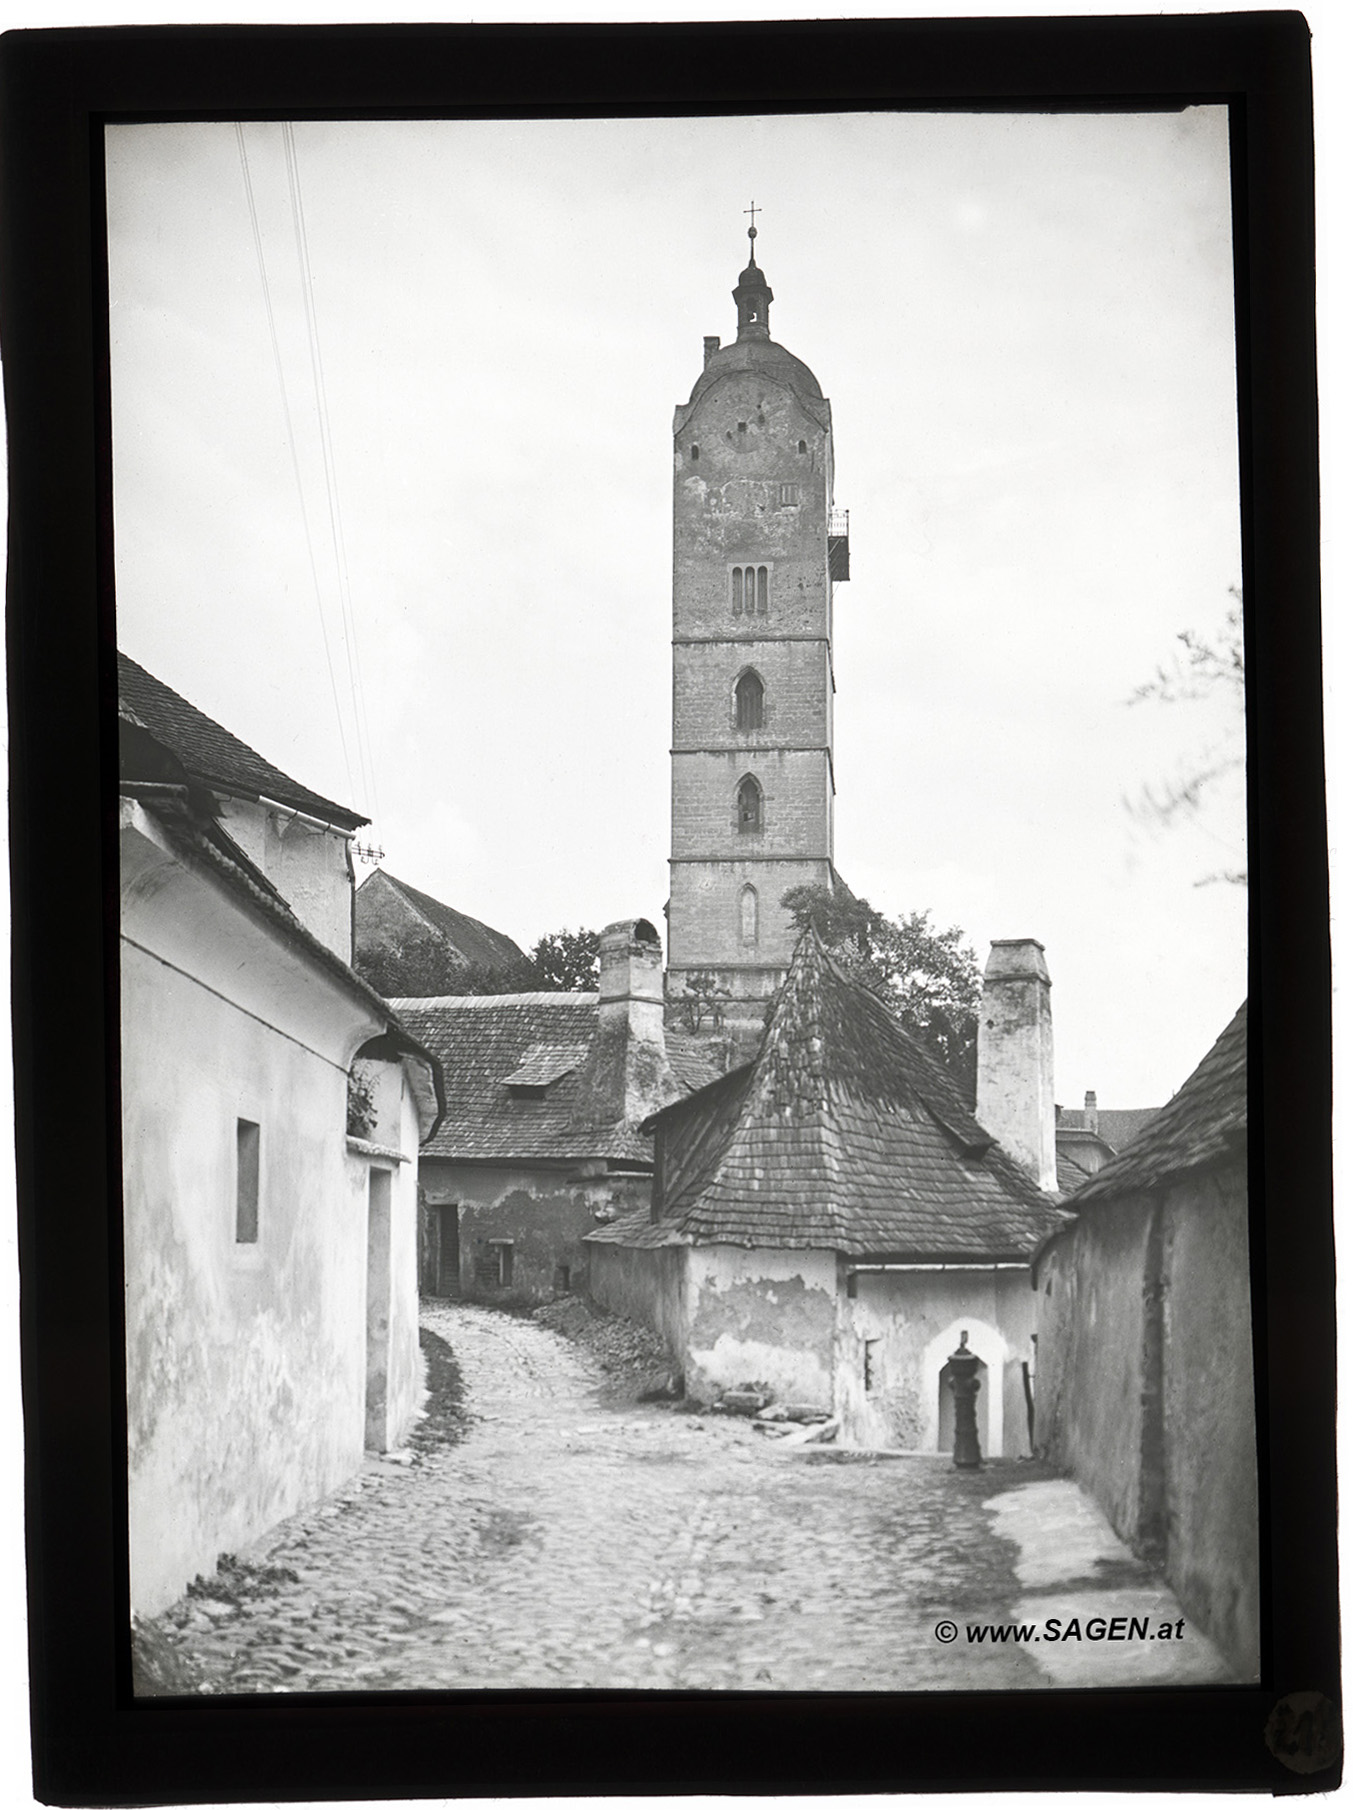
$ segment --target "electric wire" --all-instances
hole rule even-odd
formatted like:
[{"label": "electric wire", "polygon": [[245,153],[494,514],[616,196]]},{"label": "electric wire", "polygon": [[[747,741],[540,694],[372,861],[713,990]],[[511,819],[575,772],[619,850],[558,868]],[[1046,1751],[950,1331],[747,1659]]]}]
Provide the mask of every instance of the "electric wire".
[{"label": "electric wire", "polygon": [[291,122],[281,123],[293,225],[307,329],[312,378],[318,420],[332,544],[338,578],[341,613],[361,780],[366,790],[365,801],[374,820],[379,814],[376,780],[345,535],[314,292],[314,285],[294,132]]},{"label": "electric wire", "polygon": [[350,757],[342,707],[335,672],[309,515],[300,465],[258,215],[242,123],[236,121],[235,129],[274,362],[279,388],[290,458],[296,483],[306,546],[330,687],[334,704],[342,754],[350,791],[355,790],[352,761]]}]

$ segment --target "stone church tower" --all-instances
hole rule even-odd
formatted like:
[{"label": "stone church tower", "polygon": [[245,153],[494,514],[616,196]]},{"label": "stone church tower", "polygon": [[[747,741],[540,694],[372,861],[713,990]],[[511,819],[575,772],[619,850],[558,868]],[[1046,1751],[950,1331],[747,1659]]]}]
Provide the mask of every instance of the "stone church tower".
[{"label": "stone church tower", "polygon": [[[789,964],[795,936],[781,897],[795,885],[833,883],[832,612],[834,582],[848,578],[847,518],[834,515],[831,408],[810,368],[770,337],[771,290],[752,253],[757,228],[750,226],[750,260],[733,292],[738,322],[734,344],[707,337],[703,372],[674,419],[674,504],[672,829],[668,988],[671,1016],[693,1018],[692,988],[715,988],[726,1028],[736,1037],[753,1033]],[[710,1015],[697,1012],[701,1029],[714,1029]]]}]

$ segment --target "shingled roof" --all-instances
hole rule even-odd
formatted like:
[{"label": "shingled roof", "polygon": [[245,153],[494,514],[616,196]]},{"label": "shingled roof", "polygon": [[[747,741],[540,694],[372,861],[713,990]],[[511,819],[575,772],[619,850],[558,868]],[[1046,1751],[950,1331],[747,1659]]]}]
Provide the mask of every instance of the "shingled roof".
[{"label": "shingled roof", "polygon": [[803,936],[753,1062],[655,1115],[660,1204],[656,1219],[635,1213],[589,1236],[598,1242],[644,1245],[673,1242],[835,1250],[851,1255],[887,1255],[930,1261],[1022,1260],[1064,1220],[1060,1209],[978,1124],[949,1075],[894,1019],[883,1004],[844,976],[811,929]]},{"label": "shingled roof", "polygon": [[155,741],[168,749],[190,777],[215,791],[251,800],[262,798],[302,811],[338,828],[352,831],[369,820],[299,784],[119,650],[118,656],[119,712],[123,720],[145,730]]},{"label": "shingled roof", "polygon": [[1068,1203],[1074,1208],[1164,1186],[1191,1172],[1246,1155],[1247,1126],[1247,1009],[1246,1001],[1191,1076],[1135,1139],[1080,1190]]},{"label": "shingled roof", "polygon": [[504,969],[525,960],[523,951],[512,938],[395,878],[383,869],[377,869],[365,879],[355,895],[355,927],[360,951],[368,933],[368,917],[383,890],[393,893],[398,903],[429,925],[447,945],[452,955],[468,966]]},{"label": "shingled roof", "polygon": [[[648,1170],[654,1161],[652,1139],[634,1126],[580,1127],[572,1123],[577,1083],[598,1020],[597,994],[538,992],[534,993],[391,1000],[407,1028],[440,1057],[448,1105],[441,1128],[421,1152],[426,1157],[497,1162],[571,1161],[602,1159]],[[715,1072],[703,1048],[672,1032],[666,1034],[670,1067],[680,1084],[689,1088],[705,1085]]]},{"label": "shingled roof", "polygon": [[1114,1152],[1119,1152],[1151,1122],[1161,1108],[1155,1107],[1132,1109],[1097,1108],[1097,1132],[1090,1132],[1086,1110],[1057,1107],[1056,1134],[1085,1132],[1099,1137]]}]

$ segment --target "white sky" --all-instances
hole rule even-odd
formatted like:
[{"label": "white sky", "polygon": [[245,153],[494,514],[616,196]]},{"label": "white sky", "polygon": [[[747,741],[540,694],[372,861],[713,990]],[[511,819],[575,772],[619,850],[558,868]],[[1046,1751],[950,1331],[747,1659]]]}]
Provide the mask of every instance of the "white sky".
[{"label": "white sky", "polygon": [[[1181,1084],[1245,993],[1245,897],[1200,876],[1243,863],[1241,790],[1187,831],[1148,834],[1123,804],[1219,732],[1207,708],[1126,704],[1187,629],[1216,630],[1240,575],[1226,121],[1220,108],[1181,114],[1065,117],[864,114],[678,121],[297,123],[296,156],[375,790],[341,747],[235,130],[230,124],[113,127],[109,152],[119,632],[124,649],[295,777],[375,815],[389,871],[529,943],[548,929],[660,912],[667,894],[671,417],[700,372],[702,335],[734,336],[733,283],[747,255],[742,209],[756,196],[774,336],[811,364],[834,405],[838,505],[851,509],[853,576],[836,605],[837,865],[851,886],[889,914],[925,907],[974,941],[1031,933],[1045,942],[1054,982],[1058,1098],[1152,1105]],[[296,449],[349,743],[357,741],[281,126],[243,128]]]}]

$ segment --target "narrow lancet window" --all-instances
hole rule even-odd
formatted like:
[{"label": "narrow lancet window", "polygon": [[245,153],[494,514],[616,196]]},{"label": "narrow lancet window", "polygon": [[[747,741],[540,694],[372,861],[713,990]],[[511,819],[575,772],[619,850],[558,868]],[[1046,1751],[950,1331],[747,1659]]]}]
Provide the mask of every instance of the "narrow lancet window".
[{"label": "narrow lancet window", "polygon": [[735,713],[737,730],[744,732],[760,730],[763,726],[765,690],[762,680],[755,671],[749,670],[740,676],[735,689]]},{"label": "narrow lancet window", "polygon": [[751,775],[747,775],[740,783],[737,795],[737,822],[739,834],[760,834],[763,827],[763,795],[758,780]]},{"label": "narrow lancet window", "polygon": [[744,606],[744,571],[742,567],[734,567],[731,574],[732,598],[732,610],[735,615],[741,614]]},{"label": "narrow lancet window", "polygon": [[766,616],[768,608],[768,568],[760,565],[757,569],[757,614]]},{"label": "narrow lancet window", "polygon": [[756,888],[747,883],[741,890],[739,905],[739,926],[741,943],[748,947],[756,944],[758,937],[758,896]]}]

